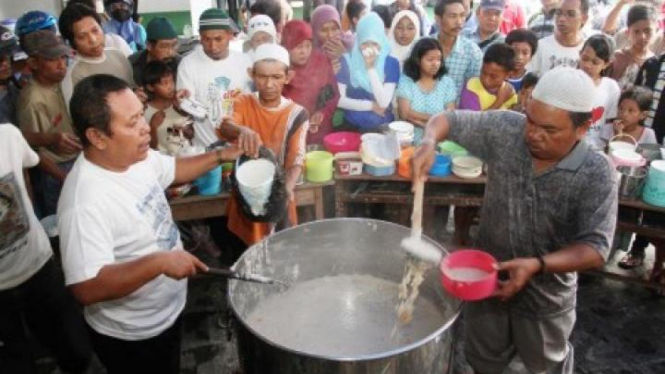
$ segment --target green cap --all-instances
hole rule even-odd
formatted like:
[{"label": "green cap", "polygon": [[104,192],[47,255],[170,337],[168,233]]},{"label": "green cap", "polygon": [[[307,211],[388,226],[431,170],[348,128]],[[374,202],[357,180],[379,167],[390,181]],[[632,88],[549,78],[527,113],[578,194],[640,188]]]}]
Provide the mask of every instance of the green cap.
[{"label": "green cap", "polygon": [[216,8],[209,8],[202,13],[200,17],[199,24],[199,31],[214,30],[228,30],[233,31],[231,24],[230,18],[224,10]]},{"label": "green cap", "polygon": [[178,35],[173,25],[167,18],[163,17],[156,17],[151,20],[148,24],[146,29],[147,35],[147,40],[162,40],[175,39]]}]

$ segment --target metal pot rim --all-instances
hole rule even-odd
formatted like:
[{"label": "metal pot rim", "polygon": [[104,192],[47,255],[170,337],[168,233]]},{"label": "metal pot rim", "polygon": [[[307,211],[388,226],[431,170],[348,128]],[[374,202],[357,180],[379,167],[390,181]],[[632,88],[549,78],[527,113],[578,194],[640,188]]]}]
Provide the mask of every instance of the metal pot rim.
[{"label": "metal pot rim", "polygon": [[[383,359],[399,355],[413,350],[429,342],[434,339],[452,326],[457,319],[464,304],[461,300],[455,312],[446,323],[425,337],[413,343],[392,350],[374,354],[363,355],[348,357],[340,357],[316,354],[296,350],[269,340],[249,326],[239,314],[233,300],[233,293],[237,280],[229,279],[227,290],[228,305],[230,305],[234,316],[242,325],[245,328],[262,341],[272,346],[294,354],[301,355],[313,358],[344,362],[365,361]],[[403,226],[390,222],[372,219],[362,218],[331,218],[324,221],[348,221],[350,220],[366,222],[377,222],[394,226],[404,227]],[[280,232],[286,232],[319,223],[322,221],[314,221],[289,228]],[[245,256],[248,255],[249,249],[244,252],[231,269],[236,271],[236,266],[243,261]],[[250,249],[255,246],[262,245],[263,241],[251,246]],[[436,241],[437,246],[441,247]]]}]

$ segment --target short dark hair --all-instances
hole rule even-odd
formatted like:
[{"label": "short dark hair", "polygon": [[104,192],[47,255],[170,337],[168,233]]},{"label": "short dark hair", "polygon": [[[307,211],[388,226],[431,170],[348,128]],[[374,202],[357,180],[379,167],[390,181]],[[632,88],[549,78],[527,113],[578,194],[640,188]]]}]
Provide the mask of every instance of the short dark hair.
[{"label": "short dark hair", "polygon": [[281,4],[276,0],[259,0],[250,6],[250,10],[251,16],[260,15],[265,15],[269,17],[273,22],[276,28],[282,20],[282,15]]},{"label": "short dark hair", "polygon": [[78,22],[87,17],[91,17],[101,26],[101,19],[94,9],[81,3],[76,3],[72,4],[69,4],[63,11],[60,16],[58,23],[58,27],[63,38],[75,49],[76,49],[73,27],[74,23]]},{"label": "short dark hair", "polygon": [[535,55],[538,45],[538,39],[537,35],[533,32],[529,30],[525,29],[514,29],[506,36],[505,43],[509,45],[520,42],[529,44],[531,48],[531,56]]},{"label": "short dark hair", "polygon": [[585,42],[582,49],[584,49],[588,47],[592,49],[596,55],[598,57],[606,62],[610,61],[614,53],[614,41],[607,36],[602,34],[597,34],[588,38]]},{"label": "short dark hair", "polygon": [[521,89],[527,89],[533,87],[538,83],[539,79],[538,75],[535,74],[531,72],[529,72],[522,77],[522,82]]},{"label": "short dark hair", "polygon": [[577,128],[581,126],[592,119],[592,113],[590,112],[575,112],[569,111],[571,112],[568,112],[569,117],[575,128]]},{"label": "short dark hair", "polygon": [[74,130],[82,142],[84,147],[90,146],[90,142],[86,135],[86,131],[90,128],[94,128],[99,130],[110,136],[113,134],[110,129],[111,117],[111,110],[107,100],[109,94],[131,89],[128,83],[121,79],[107,74],[100,74],[87,77],[80,81],[75,87],[70,102],[70,112]]},{"label": "short dark hair", "polygon": [[590,9],[590,5],[589,0],[580,0],[580,7],[582,14],[588,15],[589,9]]},{"label": "short dark hair", "polygon": [[153,85],[158,83],[164,77],[170,75],[175,76],[175,72],[169,64],[163,61],[151,61],[144,67],[142,76],[144,85]]},{"label": "short dark hair", "polygon": [[640,4],[634,5],[629,9],[626,20],[627,28],[638,22],[646,20],[646,21],[653,22],[657,21],[656,10],[652,7]]},{"label": "short dark hair", "polygon": [[625,100],[632,100],[636,102],[641,112],[642,111],[649,111],[651,107],[653,96],[653,91],[646,87],[642,86],[636,86],[626,90],[620,95],[619,104]]},{"label": "short dark hair", "polygon": [[374,5],[371,10],[375,13],[379,15],[384,24],[384,28],[389,29],[391,26],[394,15],[392,11],[389,6],[383,5]]},{"label": "short dark hair", "polygon": [[415,43],[410,54],[404,63],[404,74],[411,78],[415,82],[420,79],[420,62],[423,56],[428,52],[432,50],[439,50],[442,54],[442,62],[440,67],[434,77],[437,80],[447,73],[447,70],[443,58],[443,50],[438,40],[431,38],[422,38]]},{"label": "short dark hair", "polygon": [[353,18],[359,17],[362,12],[366,9],[366,5],[361,1],[349,1],[346,6],[346,14],[350,21],[352,22]]},{"label": "short dark hair", "polygon": [[436,16],[443,16],[446,10],[446,7],[453,4],[458,3],[463,5],[463,0],[439,0],[436,4],[434,8],[434,12]]},{"label": "short dark hair", "polygon": [[483,58],[483,64],[494,63],[504,68],[509,72],[515,69],[515,53],[513,49],[508,44],[502,43],[498,43],[490,46],[486,51]]}]

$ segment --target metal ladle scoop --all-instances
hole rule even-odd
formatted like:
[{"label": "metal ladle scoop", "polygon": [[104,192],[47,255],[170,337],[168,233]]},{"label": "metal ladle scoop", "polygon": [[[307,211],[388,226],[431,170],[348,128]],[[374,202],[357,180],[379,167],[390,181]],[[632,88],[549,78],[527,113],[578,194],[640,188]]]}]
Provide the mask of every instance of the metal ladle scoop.
[{"label": "metal ladle scoop", "polygon": [[272,284],[282,286],[288,286],[288,283],[267,277],[261,275],[249,273],[239,273],[229,269],[215,268],[210,267],[206,273],[202,273],[202,275],[218,276],[250,282],[265,284]]}]

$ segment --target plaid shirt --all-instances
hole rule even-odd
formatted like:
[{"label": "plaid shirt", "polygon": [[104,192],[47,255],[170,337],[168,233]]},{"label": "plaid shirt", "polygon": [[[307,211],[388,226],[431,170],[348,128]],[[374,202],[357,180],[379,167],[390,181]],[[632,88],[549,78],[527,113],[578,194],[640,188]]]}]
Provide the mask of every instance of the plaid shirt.
[{"label": "plaid shirt", "polygon": [[496,43],[503,43],[505,40],[505,36],[498,31],[493,34],[489,38],[482,40],[480,35],[479,28],[474,29],[476,30],[470,31],[463,31],[463,36],[477,44],[483,53],[492,45]]},{"label": "plaid shirt", "polygon": [[[468,79],[479,76],[481,70],[483,55],[479,47],[472,41],[462,36],[458,36],[456,41],[449,55],[445,57],[444,61],[447,71],[447,75],[452,78],[455,83],[458,96],[461,92],[463,85]],[[437,34],[433,36],[438,40],[440,36]]]}]

